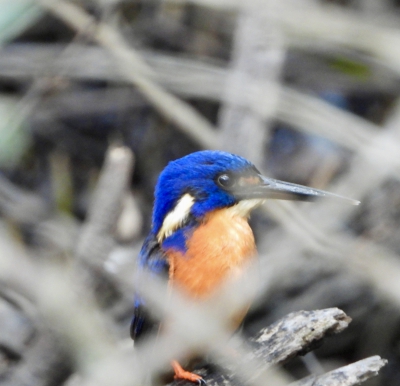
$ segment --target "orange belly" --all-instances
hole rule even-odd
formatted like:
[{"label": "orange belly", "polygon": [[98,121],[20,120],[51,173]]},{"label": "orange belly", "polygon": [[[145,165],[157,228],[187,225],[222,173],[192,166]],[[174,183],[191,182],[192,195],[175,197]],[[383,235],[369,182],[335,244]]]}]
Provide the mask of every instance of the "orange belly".
[{"label": "orange belly", "polygon": [[227,208],[212,212],[206,216],[205,220],[194,232],[187,244],[188,251],[184,254],[180,252],[171,250],[167,252],[170,266],[169,276],[171,285],[179,287],[191,297],[199,299],[206,299],[232,275],[240,274],[245,268],[247,263],[257,255],[253,233],[246,219],[240,216],[233,216]]}]

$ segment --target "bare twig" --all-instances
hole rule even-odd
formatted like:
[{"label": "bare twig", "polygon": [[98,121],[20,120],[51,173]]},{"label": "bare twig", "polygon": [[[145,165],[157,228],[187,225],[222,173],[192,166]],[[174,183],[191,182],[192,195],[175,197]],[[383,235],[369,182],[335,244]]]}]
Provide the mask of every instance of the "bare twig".
[{"label": "bare twig", "polygon": [[387,360],[383,359],[378,356],[373,356],[368,358],[358,361],[347,366],[342,367],[327,373],[320,376],[311,376],[296,382],[290,384],[290,386],[348,386],[357,385],[373,377],[377,376],[380,369],[387,364]]},{"label": "bare twig", "polygon": [[[125,288],[122,282],[105,270],[105,263],[116,244],[115,237],[115,232],[121,212],[123,200],[127,193],[133,165],[133,154],[129,148],[122,146],[111,146],[106,155],[105,162],[90,205],[88,211],[87,218],[82,228],[81,234],[78,240],[76,251],[77,261],[77,273],[81,275],[81,284],[85,287],[91,288],[105,305],[107,297],[115,297],[114,304],[118,312],[119,305],[126,309],[131,309],[132,299],[132,292],[131,287]],[[137,221],[133,217],[131,221]]]},{"label": "bare twig", "polygon": [[[238,25],[235,32],[235,46],[231,66],[226,79],[225,91],[223,95],[224,105],[220,111],[221,140],[226,150],[242,155],[258,165],[262,165],[264,149],[269,132],[266,127],[275,112],[279,94],[279,76],[283,64],[284,54],[278,28],[273,22],[270,14],[272,8],[267,1],[264,8],[249,7],[242,10],[238,17]],[[263,114],[258,113],[252,108],[260,97],[264,101]],[[260,96],[269,94],[268,101]]]},{"label": "bare twig", "polygon": [[116,60],[116,64],[121,70],[127,80],[133,83],[162,114],[173,122],[183,131],[192,138],[198,142],[201,147],[210,148],[216,148],[217,144],[215,138],[212,125],[203,117],[187,104],[167,92],[151,79],[152,72],[142,59],[139,53],[135,50],[127,45],[118,32],[110,26],[102,22],[96,23],[95,19],[78,6],[72,3],[61,0],[37,0],[40,4],[73,28],[92,37],[98,43],[104,47],[113,55]]},{"label": "bare twig", "polygon": [[105,164],[91,202],[83,229],[78,243],[76,252],[78,257],[87,263],[101,266],[107,258],[113,246],[113,235],[121,209],[123,198],[127,191],[133,164],[133,155],[129,149],[121,146],[111,147],[106,156]]},{"label": "bare twig", "polygon": [[[322,136],[352,151],[363,151],[371,146],[372,153],[367,153],[373,163],[381,158],[385,161],[387,153],[385,146],[390,142],[396,151],[396,142],[389,140],[384,142],[376,141],[376,136],[381,130],[380,126],[329,104],[327,102],[285,86],[273,89],[278,93],[278,102],[274,101],[274,92],[271,97],[271,84],[259,84],[254,80],[243,89],[227,88],[228,71],[226,67],[203,63],[187,59],[146,52],[140,53],[153,70],[150,76],[170,91],[185,96],[218,100],[224,99],[223,89],[227,91],[224,98],[243,109],[245,106],[251,113],[263,120],[272,117],[297,129],[310,134]],[[95,47],[89,47],[83,52],[53,66],[58,71],[62,71],[68,76],[92,79],[121,80],[105,52]],[[31,76],[41,70],[49,56],[55,60],[61,48],[38,46],[34,50],[16,46],[10,52],[0,58],[0,73],[6,76],[17,77]],[[209,138],[215,145],[218,141],[216,134],[211,132]],[[396,165],[396,174],[400,174],[400,166]],[[83,64],[88,62],[94,64],[88,66]],[[132,100],[132,105],[136,105],[136,100]],[[100,61],[101,67],[95,66]]]},{"label": "bare twig", "polygon": [[[322,40],[329,43],[341,45],[369,53],[379,58],[394,71],[399,72],[400,53],[392,48],[398,46],[400,41],[400,33],[391,26],[396,26],[397,22],[393,15],[387,15],[383,19],[376,18],[374,14],[369,17],[361,17],[358,13],[349,11],[349,9],[344,10],[340,7],[325,7],[317,2],[306,0],[289,0],[284,2],[276,2],[276,6],[282,11],[275,13],[276,21],[280,23],[285,33],[290,40],[290,45],[306,46]],[[218,9],[240,9],[244,6],[255,5],[260,6],[261,2],[257,0],[245,3],[237,0],[196,0],[196,3]],[[171,3],[187,4],[190,0],[167,0]]]}]

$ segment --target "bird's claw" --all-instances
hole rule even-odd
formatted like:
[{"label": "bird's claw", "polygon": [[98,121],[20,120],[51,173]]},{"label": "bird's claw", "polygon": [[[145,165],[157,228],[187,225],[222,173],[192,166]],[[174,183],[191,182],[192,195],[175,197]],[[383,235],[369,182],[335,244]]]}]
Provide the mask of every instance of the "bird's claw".
[{"label": "bird's claw", "polygon": [[205,386],[206,384],[205,380],[199,375],[188,371],[184,370],[181,366],[177,361],[173,360],[171,364],[175,372],[174,380],[175,379],[179,379],[186,380],[191,382],[196,383],[200,386]]},{"label": "bird's claw", "polygon": [[195,383],[197,383],[198,386],[206,386],[206,381],[200,376],[196,374],[190,372],[186,372],[185,370],[185,372],[178,375],[179,376],[175,375],[174,379],[179,379],[189,381]]}]

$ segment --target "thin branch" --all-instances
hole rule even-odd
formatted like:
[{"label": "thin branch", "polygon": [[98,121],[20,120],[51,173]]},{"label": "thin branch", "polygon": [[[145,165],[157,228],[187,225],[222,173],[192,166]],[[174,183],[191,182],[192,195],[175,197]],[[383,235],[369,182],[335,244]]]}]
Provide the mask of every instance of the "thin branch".
[{"label": "thin branch", "polygon": [[[239,154],[247,158],[257,165],[261,165],[263,161],[264,150],[269,133],[266,127],[275,113],[279,95],[279,78],[284,60],[284,51],[279,29],[272,21],[270,14],[272,8],[267,1],[262,9],[250,7],[242,10],[239,15],[234,36],[235,44],[230,68],[227,73],[223,98],[224,103],[219,113],[219,123],[222,141],[226,150]],[[267,88],[269,96],[268,102],[263,98],[263,110],[261,114],[253,108],[258,94],[266,94]],[[249,88],[255,98],[247,98]]]},{"label": "thin branch", "polygon": [[[274,14],[277,22],[281,24],[283,30],[289,39],[289,45],[298,46],[312,45],[322,40],[326,43],[337,44],[364,52],[368,52],[371,56],[379,58],[394,71],[400,73],[400,52],[392,48],[400,45],[400,32],[392,26],[397,26],[397,21],[391,14],[386,14],[384,18],[376,18],[374,14],[369,17],[360,17],[359,13],[349,11],[339,7],[330,7],[324,6],[315,1],[305,0],[288,0],[284,2],[275,2],[277,10]],[[264,4],[259,0],[254,0],[244,3],[237,0],[194,0],[198,4],[216,9],[235,10],[245,7]],[[184,4],[192,2],[193,0],[167,0],[171,3]]]},{"label": "thin branch", "polygon": [[[382,131],[380,126],[333,106],[322,100],[288,87],[282,87],[275,91],[279,92],[277,110],[269,108],[275,104],[270,87],[257,84],[257,88],[249,86],[239,92],[231,90],[229,99],[241,108],[247,108],[262,120],[272,116],[278,120],[306,133],[322,136],[352,151],[361,151],[366,152],[372,163],[385,166],[385,161],[394,162],[395,173],[400,175],[400,166],[397,159],[386,159],[389,154],[397,154],[399,145],[389,137],[385,142],[377,141],[377,135]],[[223,99],[229,73],[227,67],[164,55],[144,52],[140,53],[152,69],[151,77],[170,91],[187,97],[206,98],[218,101]],[[54,65],[55,71],[61,71],[67,76],[94,79],[121,80],[104,51],[95,47],[88,47],[85,51],[81,50],[69,60],[65,58],[63,63]],[[16,46],[10,52],[0,58],[0,71],[4,76],[19,77],[31,76],[42,68],[49,56],[55,59],[61,49],[38,46],[33,50]],[[213,131],[208,133],[208,140],[216,146],[218,139],[217,134]],[[392,144],[393,152],[386,152],[387,143]],[[82,63],[93,63],[93,66],[84,65]],[[100,61],[101,67],[96,66]]]},{"label": "thin branch", "polygon": [[108,50],[113,56],[122,73],[126,79],[137,87],[154,106],[163,115],[174,123],[184,132],[202,147],[207,148],[216,148],[217,144],[215,140],[214,130],[211,124],[193,108],[166,91],[152,80],[151,76],[153,72],[145,63],[138,52],[131,47],[129,47],[118,32],[110,26],[102,22],[98,22],[81,8],[69,2],[61,0],[37,0],[40,4],[73,28],[80,32],[88,35],[99,44]]},{"label": "thin branch", "polygon": [[327,373],[320,376],[311,376],[296,382],[290,384],[289,386],[348,386],[357,385],[369,379],[378,375],[380,369],[388,363],[388,361],[378,356],[374,356],[358,361],[347,366],[342,367]]},{"label": "thin branch", "polygon": [[92,198],[88,211],[87,218],[83,227],[78,243],[76,252],[78,257],[87,263],[102,266],[111,251],[113,244],[113,235],[118,219],[120,215],[123,198],[127,191],[132,170],[133,164],[133,154],[128,148],[120,146],[115,147],[111,147],[107,153],[102,172]]}]

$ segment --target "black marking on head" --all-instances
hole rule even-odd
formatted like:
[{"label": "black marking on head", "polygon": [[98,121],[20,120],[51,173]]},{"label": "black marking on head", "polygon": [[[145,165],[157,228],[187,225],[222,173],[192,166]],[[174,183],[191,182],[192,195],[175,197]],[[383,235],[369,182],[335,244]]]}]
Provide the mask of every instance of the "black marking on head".
[{"label": "black marking on head", "polygon": [[200,163],[203,165],[214,165],[214,162],[210,160],[205,160]]},{"label": "black marking on head", "polygon": [[228,192],[234,193],[237,187],[238,188],[242,181],[254,179],[259,179],[260,173],[254,165],[244,170],[238,172],[232,172],[228,171],[218,174],[215,179],[215,182],[219,187]]},{"label": "black marking on head", "polygon": [[186,190],[185,188],[183,195],[185,194],[189,194],[196,199],[194,200],[196,201],[200,201],[204,200],[208,198],[208,194],[204,191],[200,191],[193,188],[187,188]]},{"label": "black marking on head", "polygon": [[226,172],[228,173],[223,173],[217,176],[216,181],[217,185],[218,185],[225,190],[229,190],[233,188],[236,183],[237,177],[231,173]]}]

